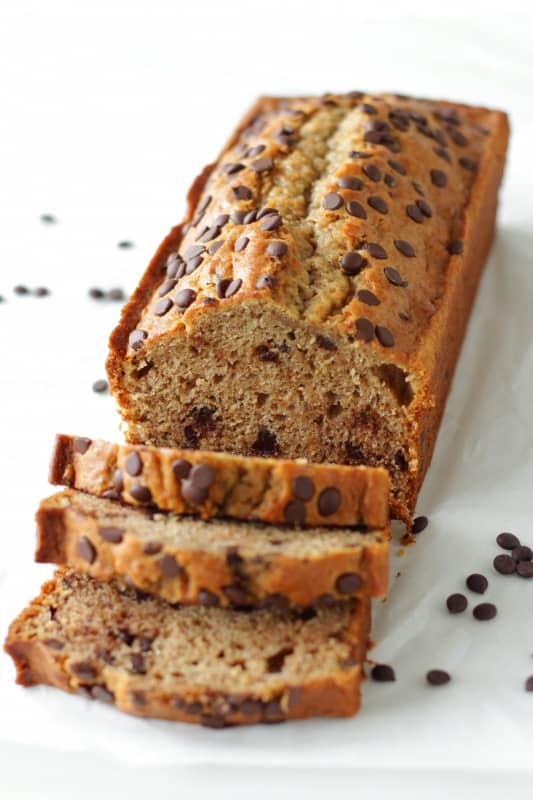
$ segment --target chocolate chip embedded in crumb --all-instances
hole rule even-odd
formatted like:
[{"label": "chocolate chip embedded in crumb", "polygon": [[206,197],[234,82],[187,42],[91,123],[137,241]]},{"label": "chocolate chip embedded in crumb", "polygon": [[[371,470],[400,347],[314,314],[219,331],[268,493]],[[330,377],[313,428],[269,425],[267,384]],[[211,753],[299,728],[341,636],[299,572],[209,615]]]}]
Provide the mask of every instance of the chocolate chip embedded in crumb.
[{"label": "chocolate chip embedded in crumb", "polygon": [[346,203],[346,211],[352,216],[362,219],[367,219],[367,215],[366,211],[362,205],[358,202],[354,200],[351,200]]},{"label": "chocolate chip embedded in crumb", "polygon": [[363,173],[374,182],[379,182],[381,178],[381,171],[375,164],[369,163],[363,165],[362,170]]},{"label": "chocolate chip embedded in crumb", "polygon": [[341,257],[340,263],[341,267],[346,274],[351,276],[356,275],[360,272],[366,262],[359,253],[354,251],[346,253]]},{"label": "chocolate chip embedded in crumb", "polygon": [[167,278],[160,287],[157,294],[161,297],[165,295],[175,287],[178,281],[174,278]]},{"label": "chocolate chip embedded in crumb", "polygon": [[97,676],[97,671],[90,662],[84,661],[70,663],[69,671],[81,680],[88,681],[94,680]]},{"label": "chocolate chip embedded in crumb", "polygon": [[176,306],[181,310],[185,310],[193,303],[196,298],[196,293],[191,288],[185,288],[177,292],[175,299]]},{"label": "chocolate chip embedded in crumb", "polygon": [[188,476],[189,480],[198,488],[207,489],[211,487],[214,483],[216,478],[216,472],[210,465],[201,463],[193,466]]},{"label": "chocolate chip embedded in crumb", "polygon": [[145,339],[146,339],[148,335],[146,331],[138,329],[134,329],[129,335],[129,344],[133,350],[137,350],[141,348]]},{"label": "chocolate chip embedded in crumb", "polygon": [[282,241],[275,241],[268,244],[266,251],[267,255],[272,256],[270,257],[280,258],[286,255],[288,251],[288,247],[286,243]]},{"label": "chocolate chip embedded in crumb", "polygon": [[92,698],[101,702],[105,702],[113,705],[115,699],[114,694],[103,685],[96,685],[91,688],[90,692]]},{"label": "chocolate chip embedded in crumb", "polygon": [[220,602],[218,596],[212,592],[206,589],[200,589],[198,595],[198,599],[201,606],[208,607],[217,607]]},{"label": "chocolate chip embedded in crumb", "polygon": [[409,217],[414,221],[418,223],[423,223],[425,216],[419,207],[415,204],[410,204],[406,206],[406,212]]},{"label": "chocolate chip embedded in crumb", "polygon": [[158,561],[159,568],[164,576],[170,578],[175,577],[181,574],[182,568],[173,556],[169,554],[164,554]]},{"label": "chocolate chip embedded in crumb", "polygon": [[434,669],[427,672],[426,677],[428,684],[435,686],[439,686],[444,685],[450,682],[451,678],[450,674],[443,670],[438,669]]},{"label": "chocolate chip embedded in crumb", "polygon": [[146,666],[144,657],[139,653],[131,653],[129,657],[130,658],[131,670],[134,674],[146,674]]},{"label": "chocolate chip embedded in crumb", "polygon": [[416,255],[415,249],[413,247],[410,243],[404,240],[394,240],[394,244],[397,250],[403,255],[407,257],[415,257]]},{"label": "chocolate chip embedded in crumb", "polygon": [[358,109],[362,111],[364,113],[369,115],[373,115],[377,114],[377,110],[373,105],[366,103],[361,103],[358,107]]},{"label": "chocolate chip embedded in crumb", "polygon": [[144,554],[149,555],[156,555],[162,550],[162,546],[159,542],[153,541],[147,543],[143,545],[142,550]]},{"label": "chocolate chip embedded in crumb", "polygon": [[315,488],[313,481],[308,476],[296,476],[292,481],[292,493],[294,497],[304,501],[308,501],[314,496]]},{"label": "chocolate chip embedded in crumb", "polygon": [[282,225],[282,219],[280,215],[276,213],[276,214],[271,213],[263,217],[260,223],[260,229],[263,231],[271,231],[276,229]]},{"label": "chocolate chip embedded in crumb", "polygon": [[383,198],[376,196],[369,196],[367,200],[368,205],[375,210],[382,214],[388,214],[388,208],[387,204]]},{"label": "chocolate chip embedded in crumb", "polygon": [[470,158],[462,156],[458,159],[460,166],[469,171],[474,173],[477,172],[478,167],[478,163],[474,160]]},{"label": "chocolate chip embedded in crumb", "polygon": [[329,516],[335,513],[339,508],[341,504],[341,495],[338,489],[334,487],[327,487],[320,492],[318,499],[318,509],[321,516]]},{"label": "chocolate chip embedded in crumb", "polygon": [[246,151],[246,157],[249,158],[255,157],[259,155],[266,149],[266,145],[261,144],[248,148]]},{"label": "chocolate chip embedded in crumb", "polygon": [[449,612],[453,614],[461,613],[467,608],[468,602],[467,598],[461,593],[456,593],[449,596],[446,601],[446,605]]},{"label": "chocolate chip embedded in crumb", "polygon": [[137,484],[133,486],[129,487],[128,492],[135,500],[146,503],[150,502],[152,498],[151,492],[148,487]]},{"label": "chocolate chip embedded in crumb", "polygon": [[520,541],[514,534],[507,532],[502,532],[496,537],[496,541],[499,546],[504,549],[508,550],[512,550],[520,545]]},{"label": "chocolate chip embedded in crumb", "polygon": [[355,573],[343,573],[336,579],[335,586],[336,590],[341,594],[354,594],[362,587],[362,581],[360,576]]},{"label": "chocolate chip embedded in crumb", "polygon": [[411,532],[413,534],[417,534],[425,530],[428,525],[429,521],[426,516],[421,515],[415,518],[412,525]]},{"label": "chocolate chip embedded in crumb", "polygon": [[331,210],[336,210],[342,207],[343,203],[343,197],[339,193],[335,192],[328,192],[324,197],[322,201],[322,205],[324,209]]},{"label": "chocolate chip embedded in crumb", "polygon": [[306,518],[306,508],[304,502],[300,499],[291,500],[285,507],[284,512],[284,518],[287,523],[300,525],[304,523]]},{"label": "chocolate chip embedded in crumb", "polygon": [[82,559],[90,564],[94,563],[96,559],[97,553],[96,549],[90,540],[86,536],[82,536],[78,538],[77,547],[77,553]]},{"label": "chocolate chip embedded in crumb", "polygon": [[436,169],[432,169],[430,172],[430,177],[432,182],[434,186],[441,188],[445,187],[447,184],[447,177],[445,173],[440,170]]},{"label": "chocolate chip embedded in crumb", "polygon": [[98,532],[99,536],[107,542],[114,544],[121,543],[123,539],[125,532],[124,530],[118,527],[114,526],[107,526],[98,528]]},{"label": "chocolate chip embedded in crumb", "polygon": [[226,174],[226,175],[230,176],[237,173],[245,168],[244,164],[235,162],[230,162],[232,163],[227,163],[223,164],[220,170],[221,172]]},{"label": "chocolate chip embedded in crumb", "polygon": [[396,680],[394,669],[390,666],[385,664],[377,664],[372,667],[371,673],[371,677],[373,681],[380,682],[392,682]]},{"label": "chocolate chip embedded in crumb", "polygon": [[260,600],[258,606],[261,608],[274,609],[272,608],[281,609],[285,609],[289,607],[290,603],[287,597],[279,593],[270,593]]},{"label": "chocolate chip embedded in crumb", "polygon": [[253,223],[257,218],[257,211],[255,210],[250,210],[244,214],[243,220],[243,224],[247,225]]},{"label": "chocolate chip embedded in crumb", "polygon": [[267,171],[272,170],[274,166],[274,162],[272,158],[267,156],[258,159],[252,162],[250,166],[255,172],[260,173]]},{"label": "chocolate chip embedded in crumb", "polygon": [[239,200],[247,200],[251,199],[252,195],[252,191],[248,187],[243,185],[239,185],[232,188],[232,192],[235,198]]},{"label": "chocolate chip embedded in crumb", "polygon": [[108,390],[109,386],[107,381],[103,379],[99,379],[92,384],[92,390],[96,393],[104,393]]},{"label": "chocolate chip embedded in crumb", "polygon": [[364,185],[360,179],[353,176],[343,176],[337,180],[337,186],[340,188],[356,191],[363,189]]},{"label": "chocolate chip embedded in crumb", "polygon": [[235,241],[234,250],[236,252],[240,252],[245,249],[249,242],[249,238],[247,237],[241,237]]},{"label": "chocolate chip embedded in crumb", "polygon": [[495,605],[491,603],[481,603],[476,606],[473,610],[473,615],[477,620],[482,621],[487,621],[493,619],[497,614],[497,609]]},{"label": "chocolate chip embedded in crumb", "polygon": [[183,498],[186,502],[194,505],[205,501],[208,496],[208,489],[194,485],[188,478],[181,481],[181,493]]},{"label": "chocolate chip embedded in crumb", "polygon": [[211,244],[208,248],[208,250],[209,254],[213,255],[221,248],[224,243],[225,240],[221,239],[220,239]]},{"label": "chocolate chip embedded in crumb", "polygon": [[386,347],[390,347],[394,346],[394,339],[393,335],[389,329],[385,326],[375,325],[375,333],[376,337],[382,346]]},{"label": "chocolate chip embedded in crumb", "polygon": [[242,286],[242,279],[234,279],[230,281],[225,290],[224,297],[229,298],[236,294]]},{"label": "chocolate chip embedded in crumb", "polygon": [[365,318],[358,318],[355,324],[358,338],[364,341],[369,342],[374,338],[374,327],[373,323],[369,320]]},{"label": "chocolate chip embedded in crumb", "polygon": [[337,351],[338,348],[336,343],[331,339],[318,333],[316,337],[316,341],[319,347],[328,351],[332,352]]},{"label": "chocolate chip embedded in crumb", "polygon": [[395,160],[391,159],[387,162],[391,168],[399,174],[403,176],[407,175],[406,174],[406,170],[404,166],[399,162]]},{"label": "chocolate chip embedded in crumb", "polygon": [[372,258],[381,259],[387,259],[387,253],[384,248],[380,245],[376,243],[369,242],[364,245],[364,248]]},{"label": "chocolate chip embedded in crumb", "polygon": [[184,459],[174,459],[171,464],[171,469],[176,479],[179,480],[187,478],[191,470],[192,466],[190,462]]},{"label": "chocolate chip embedded in crumb", "polygon": [[431,218],[433,214],[431,207],[424,199],[417,199],[416,205],[420,210],[427,218]]},{"label": "chocolate chip embedded in crumb", "polygon": [[447,246],[447,252],[451,255],[455,255],[462,254],[464,249],[463,242],[460,240],[455,240],[450,242]]},{"label": "chocolate chip embedded in crumb", "polygon": [[355,150],[351,150],[348,157],[357,160],[367,159],[372,157],[373,153],[369,152]]},{"label": "chocolate chip embedded in crumb", "polygon": [[140,475],[143,468],[143,464],[139,454],[135,451],[129,453],[126,457],[124,461],[124,467],[126,471],[129,475],[134,477]]},{"label": "chocolate chip embedded in crumb", "polygon": [[500,554],[494,558],[493,563],[495,570],[501,574],[513,574],[516,570],[516,563],[511,555],[504,554]]},{"label": "chocolate chip embedded in crumb", "polygon": [[384,267],[384,273],[388,281],[393,285],[399,287],[404,288],[408,286],[408,282],[404,280],[398,271],[392,267]]},{"label": "chocolate chip embedded in crumb", "polygon": [[139,690],[130,690],[129,696],[133,704],[138,707],[142,707],[146,705],[146,697],[144,692]]},{"label": "chocolate chip embedded in crumb", "polygon": [[43,644],[47,647],[54,650],[58,651],[64,649],[65,643],[57,639],[53,638],[43,639]]},{"label": "chocolate chip embedded in crumb", "polygon": [[468,576],[465,581],[467,588],[471,591],[479,594],[483,594],[487,590],[488,586],[488,581],[486,577],[481,574],[475,573]]},{"label": "chocolate chip embedded in crumb", "polygon": [[516,571],[518,575],[524,578],[533,578],[533,562],[529,561],[519,561],[516,567]]},{"label": "chocolate chip embedded in crumb", "polygon": [[372,292],[364,289],[357,292],[357,299],[362,303],[372,306],[376,306],[380,304],[379,298]]},{"label": "chocolate chip embedded in crumb", "polygon": [[222,591],[233,606],[240,607],[249,606],[252,599],[248,592],[243,588],[234,584],[222,587]]},{"label": "chocolate chip embedded in crumb", "polygon": [[91,444],[91,439],[84,437],[75,437],[73,444],[74,451],[78,453],[83,455],[87,451]]}]

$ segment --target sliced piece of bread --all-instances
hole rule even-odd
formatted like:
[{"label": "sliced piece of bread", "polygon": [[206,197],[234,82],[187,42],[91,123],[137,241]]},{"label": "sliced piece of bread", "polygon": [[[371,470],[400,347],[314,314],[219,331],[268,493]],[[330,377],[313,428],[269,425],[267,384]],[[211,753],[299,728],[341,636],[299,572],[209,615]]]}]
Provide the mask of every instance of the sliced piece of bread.
[{"label": "sliced piece of bread", "polygon": [[40,594],[10,626],[5,648],[16,664],[18,683],[27,686],[42,683],[114,704],[121,710],[137,715],[197,722],[213,727],[315,716],[350,716],[358,710],[370,615],[368,599],[354,600],[314,610],[263,609],[246,612],[196,606],[175,607],[156,597],[140,594],[113,581],[100,583],[87,575],[59,569],[53,579],[44,585]]},{"label": "sliced piece of bread", "polygon": [[353,467],[331,464],[312,464],[307,462],[232,455],[212,452],[113,444],[104,441],[58,434],[50,468],[50,481],[54,484],[64,485],[96,495],[119,499],[129,504],[151,506],[181,514],[195,514],[206,518],[223,516],[239,519],[255,519],[267,522],[303,525],[353,526],[362,524],[374,528],[384,528],[388,522],[388,503],[389,481],[387,472],[381,468]]},{"label": "sliced piece of bread", "polygon": [[72,490],[66,490],[43,501],[37,513],[37,561],[66,564],[100,579],[120,578],[141,590],[157,594],[169,601],[214,606],[259,607],[296,605],[303,606],[346,599],[359,593],[381,595],[387,591],[389,534],[387,530],[371,532],[337,528],[301,528],[223,519],[204,520],[127,506]]}]

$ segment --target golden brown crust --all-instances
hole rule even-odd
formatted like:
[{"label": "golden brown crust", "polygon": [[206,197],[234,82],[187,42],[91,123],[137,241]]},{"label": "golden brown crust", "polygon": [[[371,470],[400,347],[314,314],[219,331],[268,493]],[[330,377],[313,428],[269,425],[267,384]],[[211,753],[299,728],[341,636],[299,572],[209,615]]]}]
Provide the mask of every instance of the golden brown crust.
[{"label": "golden brown crust", "polygon": [[[302,685],[279,685],[271,691],[250,686],[249,691],[233,694],[191,684],[185,687],[181,684],[180,695],[173,691],[172,680],[167,677],[162,687],[145,691],[143,679],[105,663],[97,664],[94,659],[90,665],[83,664],[85,674],[75,670],[70,651],[75,652],[75,642],[52,640],[34,629],[34,620],[48,604],[47,597],[56,595],[61,579],[73,574],[59,569],[54,579],[43,585],[41,592],[10,626],[4,648],[14,661],[17,671],[17,683],[26,686],[44,684],[114,704],[120,710],[134,715],[195,723],[217,728],[233,725],[280,721],[317,716],[351,716],[357,712],[360,702],[360,690],[370,622],[370,603],[364,597],[351,613],[349,624],[341,637],[351,647],[349,661],[342,668],[320,678],[311,678]],[[179,615],[179,610],[169,609],[168,613]],[[73,591],[81,591],[75,586]]]},{"label": "golden brown crust", "polygon": [[[306,529],[307,546],[298,556],[290,542],[295,535],[285,528],[221,520],[208,524],[168,515],[158,515],[153,519],[134,509],[126,509],[103,499],[97,500],[68,490],[43,501],[37,513],[37,540],[36,561],[67,565],[103,581],[118,577],[141,590],[158,595],[171,602],[206,605],[260,607],[283,604],[305,607],[317,602],[347,599],[361,594],[379,596],[387,593],[389,532],[359,534],[347,531],[344,538],[332,529],[330,538],[325,530]],[[255,540],[246,544],[246,536]],[[259,535],[263,544],[256,543]]]},{"label": "golden brown crust", "polygon": [[[273,523],[296,523],[308,526],[344,526],[364,525],[381,530],[388,525],[388,477],[385,469],[309,463],[285,460],[240,456],[212,452],[113,444],[99,440],[82,439],[59,434],[56,439],[49,477],[52,484],[69,486],[98,496],[109,496],[132,505],[147,505],[180,514],[196,514],[203,517],[224,516],[245,520],[252,519]],[[200,464],[212,471],[212,483],[206,486],[194,486],[195,470]],[[137,458],[139,470],[128,469],[131,458]],[[137,487],[142,487],[149,492],[139,497]],[[304,490],[298,491],[298,481],[305,483]],[[177,462],[187,462],[188,467],[176,466]]]},{"label": "golden brown crust", "polygon": [[[225,243],[213,257],[206,255],[200,268],[180,280],[179,286],[192,287],[197,297],[182,315],[171,312],[160,317],[152,312],[157,298],[141,307],[135,297],[130,304],[148,335],[145,346],[137,353],[111,344],[108,366],[111,385],[128,428],[128,440],[180,445],[191,409],[178,397],[170,427],[140,408],[139,398],[153,384],[130,380],[133,367],[153,362],[164,377],[164,357],[159,350],[171,336],[179,347],[201,348],[209,317],[218,316],[223,327],[235,308],[260,304],[266,319],[282,319],[313,336],[323,334],[348,362],[363,351],[369,364],[397,368],[414,394],[410,404],[396,409],[404,429],[381,457],[357,440],[357,428],[368,425],[370,439],[373,426],[366,409],[353,421],[348,413],[334,417],[344,434],[339,445],[324,447],[323,460],[345,463],[360,457],[366,463],[383,463],[392,472],[392,512],[409,523],[418,490],[428,466],[475,291],[490,243],[508,136],[508,123],[505,113],[447,102],[355,94],[322,98],[260,98],[216,161],[192,188],[186,225],[191,223],[199,202],[212,193],[212,215],[229,209],[230,188],[236,183],[226,179],[222,164],[240,159],[245,165],[236,182],[249,186],[254,198],[240,207],[281,202],[284,224],[273,234],[262,231],[257,221],[245,226],[250,241],[243,255],[232,248],[244,226],[223,226]],[[338,176],[364,178],[366,191],[388,201],[388,215],[367,211],[365,219],[345,215],[344,209],[323,209],[321,201],[327,192],[336,191]],[[243,419],[276,433],[282,456],[308,455],[320,461],[320,430],[314,431],[316,407],[309,416],[308,435],[294,437],[275,430],[277,415],[264,406],[243,412]],[[225,435],[222,426],[236,421],[234,394],[226,405],[208,389],[196,393],[195,406],[216,406],[222,424],[201,434],[202,446],[250,453],[251,436],[236,440],[234,428]],[[355,279],[343,277],[337,265],[339,253],[353,250],[364,253],[363,242],[384,244],[390,260],[367,264]],[[239,137],[258,114],[267,126],[246,135],[247,144],[267,146],[261,155],[274,158],[274,177],[257,178],[245,153],[239,157]],[[358,163],[349,158],[345,142],[353,130],[357,147],[384,173],[393,158],[408,172],[388,174],[397,184],[367,181]],[[393,333],[394,347],[386,347],[374,336],[371,342],[353,341],[354,323],[361,315]],[[317,170],[305,157],[313,138],[312,120],[323,116],[324,153],[330,161]],[[243,281],[240,291],[228,298],[214,298],[215,280],[237,276]],[[299,108],[304,114],[291,117],[296,145],[281,144],[273,132]],[[273,236],[289,245],[287,257],[279,263],[264,254]],[[292,355],[275,354],[280,364],[278,383],[282,388],[290,382]],[[393,266],[408,281],[408,288],[389,287],[382,267]],[[173,243],[174,252],[189,247],[202,231],[194,226]],[[376,121],[387,126],[392,145],[379,142],[380,130],[370,131],[376,138],[367,140],[367,126]],[[276,277],[276,288],[256,291],[256,280],[266,272]],[[400,238],[414,245],[416,256],[407,258],[392,243]],[[143,284],[157,271],[154,287],[162,281],[163,259],[144,275]],[[360,299],[359,290],[376,294],[380,304],[367,307]],[[366,194],[343,192],[344,200],[368,200]],[[412,206],[430,200],[426,219]],[[464,253],[449,254],[448,248],[461,240]],[[312,174],[305,187],[298,182],[307,167]],[[436,170],[449,179],[446,187],[438,186]],[[410,318],[400,323],[401,297]],[[316,193],[300,208],[303,190]],[[390,387],[384,379],[382,390],[385,397]],[[360,103],[375,109],[359,112]],[[295,168],[287,166],[295,153]],[[335,380],[326,389],[336,392]],[[269,363],[264,370],[277,370]]]}]

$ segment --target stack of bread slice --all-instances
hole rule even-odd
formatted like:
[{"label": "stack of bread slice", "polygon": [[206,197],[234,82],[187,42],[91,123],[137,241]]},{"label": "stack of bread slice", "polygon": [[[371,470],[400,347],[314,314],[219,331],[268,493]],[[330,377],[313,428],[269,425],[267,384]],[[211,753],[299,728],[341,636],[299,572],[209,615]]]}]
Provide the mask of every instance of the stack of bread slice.
[{"label": "stack of bread slice", "polygon": [[24,685],[43,683],[110,703],[132,714],[201,723],[213,727],[323,715],[348,716],[357,712],[370,624],[371,598],[386,593],[388,574],[388,476],[386,470],[119,444],[62,435],[57,437],[49,475],[52,483],[69,487],[42,502],[37,513],[37,561],[60,564],[55,576],[10,627],[5,647],[17,665],[18,681]]}]

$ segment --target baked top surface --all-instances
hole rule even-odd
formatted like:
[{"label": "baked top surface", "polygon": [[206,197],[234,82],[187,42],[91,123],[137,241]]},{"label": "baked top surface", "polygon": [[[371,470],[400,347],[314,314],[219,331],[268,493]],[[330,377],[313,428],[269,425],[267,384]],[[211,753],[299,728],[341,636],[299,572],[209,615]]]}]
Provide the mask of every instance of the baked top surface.
[{"label": "baked top surface", "polygon": [[130,335],[130,355],[168,332],[193,332],[197,315],[227,308],[246,299],[272,308],[327,335],[344,335],[364,345],[392,351],[392,358],[405,363],[417,350],[444,293],[449,263],[462,257],[463,216],[473,185],[493,151],[502,158],[505,145],[506,116],[500,112],[443,102],[389,95],[371,96],[354,93],[316,98],[260,98],[214,164],[189,192],[190,212],[177,250],[169,255],[166,264],[154,264],[153,294],[137,315],[136,333]]}]

